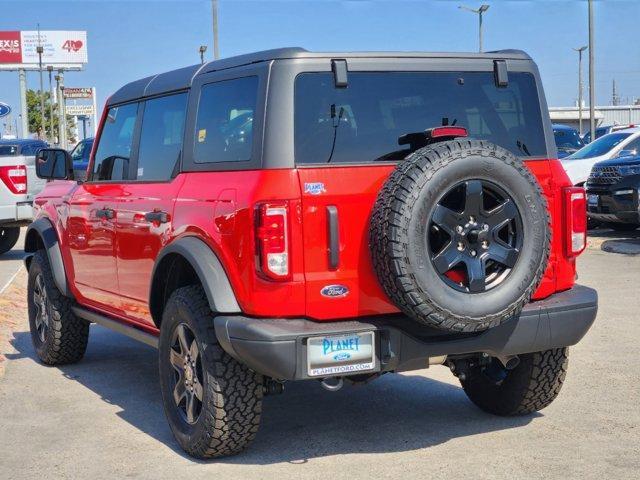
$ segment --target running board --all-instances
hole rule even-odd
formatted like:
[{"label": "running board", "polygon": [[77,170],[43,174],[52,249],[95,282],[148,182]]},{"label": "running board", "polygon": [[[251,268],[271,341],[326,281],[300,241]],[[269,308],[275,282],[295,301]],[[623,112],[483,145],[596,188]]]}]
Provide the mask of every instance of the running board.
[{"label": "running board", "polygon": [[133,326],[128,325],[99,313],[79,307],[71,307],[75,315],[88,321],[125,335],[133,339],[141,342],[158,349],[158,337]]}]

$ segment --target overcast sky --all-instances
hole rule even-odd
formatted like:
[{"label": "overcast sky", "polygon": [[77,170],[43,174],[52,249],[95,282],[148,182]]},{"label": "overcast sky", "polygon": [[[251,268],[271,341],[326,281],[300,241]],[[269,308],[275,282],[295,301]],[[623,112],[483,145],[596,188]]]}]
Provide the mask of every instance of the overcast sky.
[{"label": "overcast sky", "polygon": [[[378,50],[473,51],[477,49],[477,15],[456,8],[462,3],[477,8],[481,1],[335,1],[321,0],[270,1],[219,0],[220,55],[227,56],[259,50],[287,46],[299,46],[312,50]],[[42,30],[87,30],[89,63],[83,72],[71,72],[66,75],[66,86],[97,87],[100,109],[106,98],[124,83],[152,74],[199,62],[198,46],[208,44],[207,57],[212,55],[211,1],[56,1],[40,2],[3,0],[0,6],[0,30],[34,30],[38,21]],[[570,48],[588,44],[587,1],[487,1],[491,8],[485,15],[485,50],[512,48],[526,50],[539,65],[549,106],[565,106],[573,104],[577,95],[577,53]],[[596,81],[597,104],[610,104],[613,78],[617,81],[619,93],[623,100],[640,97],[640,1],[595,1]],[[18,110],[18,73],[0,71],[0,100]],[[29,73],[28,88],[38,88],[38,74]],[[586,86],[587,71],[585,62],[584,78]]]}]

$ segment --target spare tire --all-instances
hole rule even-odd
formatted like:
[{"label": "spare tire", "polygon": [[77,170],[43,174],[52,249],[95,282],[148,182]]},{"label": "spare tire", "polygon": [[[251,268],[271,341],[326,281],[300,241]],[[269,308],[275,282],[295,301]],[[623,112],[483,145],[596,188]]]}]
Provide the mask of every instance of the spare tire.
[{"label": "spare tire", "polygon": [[484,141],[460,139],[443,142],[421,148],[399,163],[380,191],[372,212],[369,246],[378,279],[389,298],[406,314],[422,324],[451,332],[477,332],[496,326],[520,313],[543,277],[550,253],[550,219],[545,198],[537,181],[521,161],[505,149]]}]

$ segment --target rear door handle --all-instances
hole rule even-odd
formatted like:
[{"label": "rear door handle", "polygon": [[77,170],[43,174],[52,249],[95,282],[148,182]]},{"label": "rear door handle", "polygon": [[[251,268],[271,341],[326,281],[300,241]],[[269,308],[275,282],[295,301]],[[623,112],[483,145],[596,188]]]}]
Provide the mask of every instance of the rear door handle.
[{"label": "rear door handle", "polygon": [[161,211],[155,211],[151,212],[147,212],[144,216],[147,221],[160,224],[167,223],[169,220],[169,214],[165,212]]},{"label": "rear door handle", "polygon": [[329,244],[328,253],[328,258],[329,268],[332,270],[337,270],[339,263],[339,232],[338,211],[336,206],[327,206],[326,209],[327,213],[328,239]]},{"label": "rear door handle", "polygon": [[106,209],[101,209],[96,211],[96,214],[97,218],[104,219],[110,219],[108,220],[115,218],[115,212],[114,210],[109,208],[104,208]]}]

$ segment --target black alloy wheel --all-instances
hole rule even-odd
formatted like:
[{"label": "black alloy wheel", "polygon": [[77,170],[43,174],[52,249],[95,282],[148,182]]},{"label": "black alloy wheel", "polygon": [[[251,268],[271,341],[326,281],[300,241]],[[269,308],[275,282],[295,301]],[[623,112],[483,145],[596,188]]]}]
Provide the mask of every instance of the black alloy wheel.
[{"label": "black alloy wheel", "polygon": [[193,331],[184,323],[180,323],[175,328],[172,336],[169,360],[174,370],[173,381],[173,400],[178,411],[183,420],[191,425],[196,423],[202,410],[203,400],[203,374],[200,350]]},{"label": "black alloy wheel", "polygon": [[432,214],[428,231],[428,241],[430,258],[441,279],[448,285],[459,291],[477,293],[492,289],[503,282],[515,265],[519,257],[523,240],[522,218],[514,200],[501,188],[488,180],[471,179],[457,184],[443,195]]},{"label": "black alloy wheel", "polygon": [[36,310],[34,319],[36,332],[41,343],[45,343],[49,327],[49,319],[51,316],[50,304],[45,286],[44,278],[42,273],[37,273],[33,287],[33,303]]}]

